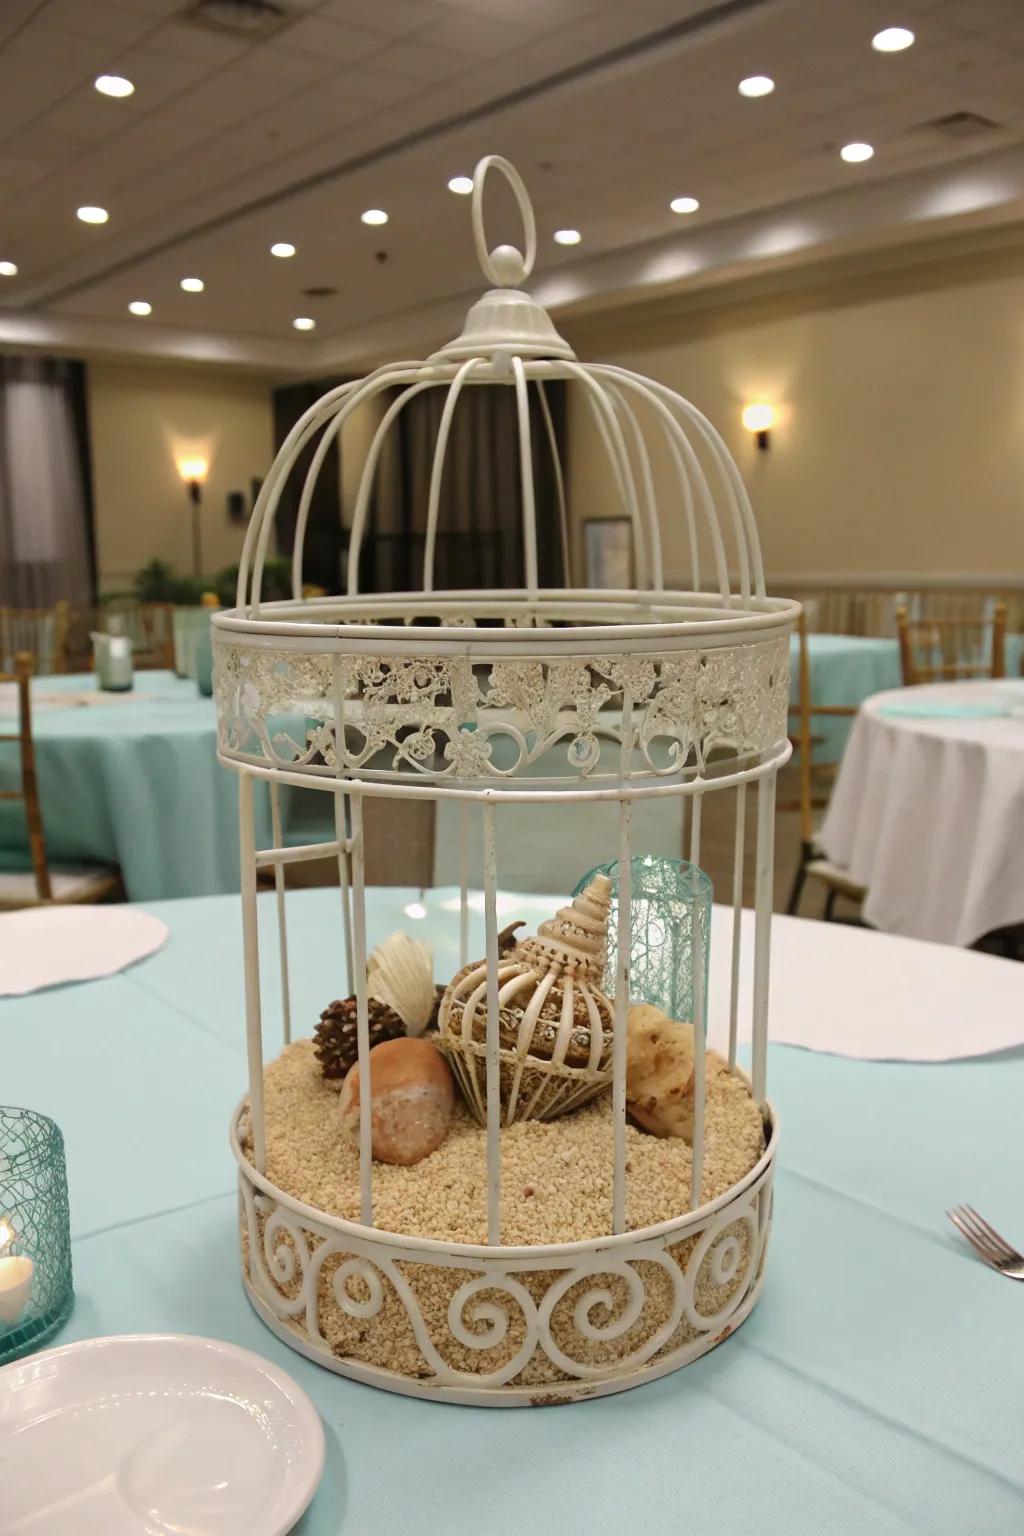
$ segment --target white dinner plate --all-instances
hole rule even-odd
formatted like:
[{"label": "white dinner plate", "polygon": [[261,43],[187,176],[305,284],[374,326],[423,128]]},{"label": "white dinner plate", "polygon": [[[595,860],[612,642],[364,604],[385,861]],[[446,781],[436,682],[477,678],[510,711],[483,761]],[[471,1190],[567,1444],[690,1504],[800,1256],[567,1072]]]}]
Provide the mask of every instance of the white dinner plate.
[{"label": "white dinner plate", "polygon": [[0,1527],[6,1536],[206,1536],[285,1536],[308,1506],[322,1474],[325,1436],[312,1401],[289,1376],[255,1354],[221,1341],[183,1335],[127,1335],[77,1342],[32,1356],[0,1370]]}]

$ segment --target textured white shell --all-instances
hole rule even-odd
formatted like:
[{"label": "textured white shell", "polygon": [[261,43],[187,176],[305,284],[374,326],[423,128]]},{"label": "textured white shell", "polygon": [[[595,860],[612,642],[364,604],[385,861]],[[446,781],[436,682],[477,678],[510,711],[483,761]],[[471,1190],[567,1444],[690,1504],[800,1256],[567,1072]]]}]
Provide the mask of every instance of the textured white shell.
[{"label": "textured white shell", "polygon": [[[503,1080],[502,1102],[506,1123],[529,1118],[554,1118],[601,1092],[611,1080],[609,1059],[615,1007],[597,985],[604,971],[611,882],[601,874],[571,903],[539,926],[537,935],[525,939],[498,965],[498,1010],[520,1012],[514,1048],[501,1050],[500,1059],[510,1070],[507,1089]],[[487,965],[484,961],[456,977],[446,989],[439,1012],[440,1037],[472,1110],[484,1119],[484,1049],[474,1030],[485,1031],[487,1015]],[[534,1054],[535,1034],[550,993],[556,988],[562,993],[558,1024],[549,1054]],[[586,1008],[589,1041],[586,1065],[572,1066],[565,1060],[579,1025],[575,1010],[580,1000]]]}]

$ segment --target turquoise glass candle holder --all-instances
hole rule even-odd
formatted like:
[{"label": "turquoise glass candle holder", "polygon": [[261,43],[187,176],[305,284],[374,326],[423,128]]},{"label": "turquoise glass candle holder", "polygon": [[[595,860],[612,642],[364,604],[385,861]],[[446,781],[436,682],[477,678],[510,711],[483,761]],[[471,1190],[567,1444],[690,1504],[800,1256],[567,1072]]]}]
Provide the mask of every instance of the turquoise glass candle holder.
[{"label": "turquoise glass candle holder", "polygon": [[71,1245],[64,1141],[59,1127],[49,1118],[32,1110],[0,1106],[0,1365],[21,1356],[48,1340],[68,1318],[73,1304]]},{"label": "turquoise glass candle holder", "polygon": [[[709,876],[696,865],[685,860],[638,854],[630,862],[630,938],[629,993],[631,1000],[649,1003],[676,1020],[706,1024],[709,950],[713,888]],[[573,895],[579,894],[598,873],[610,877],[613,887],[605,984],[608,995],[614,997],[617,958],[619,860],[597,865],[578,882]]]}]

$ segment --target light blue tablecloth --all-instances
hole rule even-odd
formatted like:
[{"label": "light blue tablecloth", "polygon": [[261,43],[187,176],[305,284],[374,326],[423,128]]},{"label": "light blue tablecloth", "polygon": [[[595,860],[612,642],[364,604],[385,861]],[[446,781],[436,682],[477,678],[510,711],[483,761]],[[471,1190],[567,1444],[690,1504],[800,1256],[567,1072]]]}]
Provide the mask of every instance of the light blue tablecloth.
[{"label": "light blue tablecloth", "polygon": [[[2,1097],[53,1114],[68,1138],[77,1305],[58,1341],[123,1331],[181,1331],[218,1336],[255,1350],[290,1371],[312,1396],[328,1428],[327,1470],[320,1491],[299,1529],[306,1536],[521,1536],[522,1532],[654,1536],[681,1529],[707,1536],[908,1536],[1018,1536],[1024,1526],[1024,1293],[970,1257],[943,1217],[945,1206],[969,1198],[1011,1235],[1024,1236],[1019,1138],[1024,1052],[946,1066],[874,1064],[772,1047],[768,1081],[782,1127],[774,1232],[764,1295],[750,1319],[729,1343],[680,1372],[627,1394],[549,1411],[484,1410],[425,1404],[347,1382],[293,1354],[261,1325],[244,1300],[239,1279],[234,1171],[227,1145],[228,1115],[244,1087],[240,922],[236,901],[213,898],[151,906],[173,930],[164,951],[112,980],[0,1003]],[[297,1030],[310,1027],[336,983],[324,958],[339,951],[337,894],[313,890],[291,896]],[[411,891],[370,892],[368,925],[371,943],[395,926]],[[274,1008],[268,1002],[267,1051],[277,1046]],[[265,900],[261,918],[270,947],[274,912]],[[907,942],[908,967],[929,952]],[[835,980],[847,993],[858,985],[853,971]]]},{"label": "light blue tablecloth", "polygon": [[[237,777],[216,762],[216,727],[213,700],[199,696],[195,682],[161,671],[137,672],[132,694],[112,694],[102,702],[65,707],[46,703],[46,695],[96,693],[96,678],[91,674],[36,679],[33,692],[42,698],[32,714],[39,786],[49,858],[55,863],[108,863],[120,866],[130,900],[142,900],[237,891],[239,884]],[[25,822],[20,803],[0,804],[0,862],[17,863],[25,847]],[[269,841],[269,807],[262,789],[257,800],[261,841]],[[14,762],[7,754],[1,772],[14,773]]]}]

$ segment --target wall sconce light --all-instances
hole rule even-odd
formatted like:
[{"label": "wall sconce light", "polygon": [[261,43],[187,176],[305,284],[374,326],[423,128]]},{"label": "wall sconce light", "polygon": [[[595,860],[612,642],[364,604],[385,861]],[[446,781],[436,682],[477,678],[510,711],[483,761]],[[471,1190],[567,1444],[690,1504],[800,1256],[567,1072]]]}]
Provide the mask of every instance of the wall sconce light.
[{"label": "wall sconce light", "polygon": [[764,451],[768,450],[770,443],[770,432],[776,421],[776,412],[773,406],[766,403],[749,403],[743,407],[741,420],[744,428],[755,435],[758,449]]},{"label": "wall sconce light", "polygon": [[193,575],[197,578],[202,574],[202,564],[200,512],[202,497],[202,487],[207,477],[209,465],[207,459],[200,457],[180,457],[177,462],[178,471],[187,488],[191,509],[192,527]]}]

